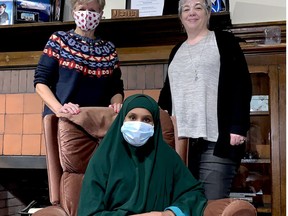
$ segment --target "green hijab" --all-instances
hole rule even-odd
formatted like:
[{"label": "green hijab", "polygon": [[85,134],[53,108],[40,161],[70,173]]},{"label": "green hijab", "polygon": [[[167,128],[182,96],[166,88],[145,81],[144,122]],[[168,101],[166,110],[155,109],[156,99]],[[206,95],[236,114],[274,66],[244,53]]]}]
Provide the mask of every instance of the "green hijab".
[{"label": "green hijab", "polygon": [[[146,95],[137,94],[127,98],[124,102],[122,108],[101,143],[99,147],[95,152],[88,165],[83,182],[78,209],[78,216],[98,215],[104,216],[108,215],[119,216],[138,214],[153,211],[164,211],[165,208],[172,206],[178,207],[186,216],[198,216],[202,215],[207,201],[204,195],[204,191],[201,185],[191,174],[179,156],[163,139],[160,121],[159,107],[155,100]],[[134,147],[127,143],[124,139],[120,129],[128,112],[135,108],[145,108],[152,114],[154,122],[154,134],[143,147]]]}]

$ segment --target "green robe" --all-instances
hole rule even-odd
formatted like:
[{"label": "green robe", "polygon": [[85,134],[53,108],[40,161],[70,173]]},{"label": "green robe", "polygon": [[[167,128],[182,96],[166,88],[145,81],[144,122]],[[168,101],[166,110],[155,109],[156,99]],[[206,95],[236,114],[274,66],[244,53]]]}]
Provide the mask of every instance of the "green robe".
[{"label": "green robe", "polygon": [[[202,185],[194,178],[179,156],[163,139],[159,116],[160,116],[158,104],[151,97],[144,95],[139,94],[128,97],[124,102],[122,108],[96,151],[92,157],[87,168],[83,182],[78,210],[78,216],[98,215],[105,216],[120,216],[143,213],[153,211],[161,211],[170,206],[177,206],[186,216],[198,216],[202,215],[207,202]],[[146,108],[152,114],[154,122],[154,134],[143,147],[133,147],[125,141],[120,130],[126,115],[132,109],[137,107]]]}]

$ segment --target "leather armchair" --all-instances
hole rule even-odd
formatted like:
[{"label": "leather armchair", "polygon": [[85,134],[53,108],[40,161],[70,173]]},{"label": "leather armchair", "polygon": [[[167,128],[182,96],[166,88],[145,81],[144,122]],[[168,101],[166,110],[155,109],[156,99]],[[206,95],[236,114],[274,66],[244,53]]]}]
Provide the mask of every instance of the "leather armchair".
[{"label": "leather armchair", "polygon": [[[117,116],[112,109],[101,107],[83,107],[79,115],[62,114],[58,117],[52,114],[44,117],[44,131],[46,142],[46,154],[50,201],[52,205],[44,208],[33,214],[33,216],[76,216],[78,203],[82,181],[89,160],[93,153],[97,148],[101,140],[105,135],[107,130],[115,118]],[[203,216],[253,216],[257,215],[254,206],[248,202],[241,200],[226,198],[227,199],[213,200],[209,201]],[[182,140],[178,140],[177,133],[174,129],[173,119],[166,112],[161,110],[160,116],[163,133],[164,138],[167,142],[181,157],[187,165],[187,152],[188,145]]]}]

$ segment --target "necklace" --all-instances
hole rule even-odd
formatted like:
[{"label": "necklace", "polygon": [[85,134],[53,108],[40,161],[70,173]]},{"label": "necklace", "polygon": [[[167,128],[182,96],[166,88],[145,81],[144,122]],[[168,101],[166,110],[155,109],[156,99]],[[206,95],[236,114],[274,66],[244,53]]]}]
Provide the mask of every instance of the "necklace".
[{"label": "necklace", "polygon": [[[188,43],[188,41],[186,41],[186,47],[188,51],[189,56],[192,64],[191,69],[192,67],[192,74],[194,74],[194,81],[197,81],[199,78],[198,69],[202,61],[202,56],[208,40],[209,35],[210,37],[210,32],[208,32],[208,33],[205,37],[205,39],[203,43],[202,40],[201,40],[192,47]],[[191,49],[195,49],[194,53],[200,53],[200,54],[196,56],[195,54],[193,58],[193,56],[191,52]],[[198,59],[195,57],[199,56],[199,58]],[[195,48],[196,45],[198,45],[199,46]],[[199,51],[201,52],[198,52]]]}]

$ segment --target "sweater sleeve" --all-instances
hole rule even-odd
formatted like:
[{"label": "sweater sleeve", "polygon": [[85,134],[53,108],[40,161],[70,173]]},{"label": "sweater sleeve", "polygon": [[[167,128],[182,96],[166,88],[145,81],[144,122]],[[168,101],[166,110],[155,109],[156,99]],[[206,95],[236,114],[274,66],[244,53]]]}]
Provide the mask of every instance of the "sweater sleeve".
[{"label": "sweater sleeve", "polygon": [[252,94],[252,84],[250,75],[245,57],[243,52],[236,37],[232,33],[224,32],[226,35],[225,40],[226,38],[226,43],[229,42],[230,51],[227,55],[231,56],[228,63],[232,70],[232,74],[230,70],[229,73],[230,82],[229,85],[230,98],[229,107],[230,105],[231,118],[230,133],[233,133],[245,136],[249,128],[250,124],[250,102]]},{"label": "sweater sleeve", "polygon": [[167,73],[163,88],[161,89],[159,97],[158,104],[163,110],[167,110],[170,116],[172,113],[172,102],[170,86],[169,77]]},{"label": "sweater sleeve", "polygon": [[[163,88],[161,89],[158,101],[158,105],[164,110],[167,110],[170,115],[172,114],[172,98],[171,94],[170,83],[168,74],[168,70],[167,73],[164,84]],[[181,46],[182,42],[180,43],[178,43],[172,50],[169,57],[168,66],[171,63],[176,53],[180,46]]]},{"label": "sweater sleeve", "polygon": [[57,33],[53,33],[50,37],[47,43],[46,44],[35,71],[34,78],[34,88],[38,82],[46,85],[50,87],[54,85],[53,84],[58,75],[60,45],[58,41],[54,39],[60,36],[57,36]]},{"label": "sweater sleeve", "polygon": [[235,63],[235,68],[237,68],[235,71],[235,77],[237,81],[234,83],[235,87],[235,95],[233,98],[233,103],[232,112],[237,114],[233,115],[232,122],[231,132],[240,134],[245,136],[250,126],[250,103],[252,95],[252,83],[249,71],[245,57],[243,52],[238,42],[234,37]]},{"label": "sweater sleeve", "polygon": [[[112,97],[117,94],[121,94],[123,97],[124,99],[124,86],[122,78],[121,79],[122,73],[119,64],[119,60],[118,60],[115,65],[112,76],[111,89],[111,97]],[[118,56],[115,57],[118,59]]]}]

